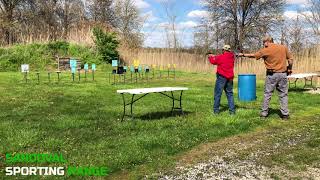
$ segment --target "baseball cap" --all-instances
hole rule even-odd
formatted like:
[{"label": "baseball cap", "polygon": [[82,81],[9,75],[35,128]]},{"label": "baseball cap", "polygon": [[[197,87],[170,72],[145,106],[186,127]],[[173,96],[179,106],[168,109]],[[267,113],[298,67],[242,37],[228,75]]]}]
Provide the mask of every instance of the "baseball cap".
[{"label": "baseball cap", "polygon": [[231,46],[226,44],[226,45],[223,46],[223,49],[227,51],[230,51],[231,50]]},{"label": "baseball cap", "polygon": [[262,39],[264,43],[265,42],[273,42],[273,38],[271,36],[267,35]]}]

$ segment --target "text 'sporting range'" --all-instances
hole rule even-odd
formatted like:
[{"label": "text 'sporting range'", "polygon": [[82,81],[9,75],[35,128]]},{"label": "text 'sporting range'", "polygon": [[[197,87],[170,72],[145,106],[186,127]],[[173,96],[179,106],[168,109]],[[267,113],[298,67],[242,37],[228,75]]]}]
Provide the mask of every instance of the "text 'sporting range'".
[{"label": "text 'sporting range'", "polygon": [[[107,176],[109,171],[107,167],[101,166],[75,166],[67,165],[67,161],[62,154],[56,153],[51,154],[43,153],[20,153],[12,154],[8,153],[2,158],[5,163],[5,176],[31,176],[35,175],[46,176]],[[50,164],[54,164],[54,166],[47,166]],[[27,166],[24,164],[29,164],[32,166]],[[41,166],[38,165],[41,164]]]}]

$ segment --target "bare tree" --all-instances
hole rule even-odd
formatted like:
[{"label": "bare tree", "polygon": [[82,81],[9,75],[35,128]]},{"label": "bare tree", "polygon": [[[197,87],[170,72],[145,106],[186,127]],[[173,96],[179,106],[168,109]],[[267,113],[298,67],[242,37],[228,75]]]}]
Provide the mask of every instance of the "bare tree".
[{"label": "bare tree", "polygon": [[19,38],[21,42],[33,42],[34,40],[38,40],[42,41],[44,40],[55,39],[54,37],[59,27],[58,19],[56,11],[57,6],[51,7],[52,4],[56,5],[58,1],[48,1],[44,3],[44,1],[36,0],[26,0],[21,3],[18,9],[20,16],[17,16],[17,22],[19,25],[18,29],[20,33]]},{"label": "bare tree", "polygon": [[82,19],[82,16],[84,16],[84,6],[81,0],[61,0],[59,4],[59,6],[57,10],[57,13],[61,23],[61,27],[63,31],[63,35],[62,36],[64,40],[67,40],[69,31],[70,31],[70,28]]},{"label": "bare tree", "polygon": [[258,39],[259,39],[272,29],[277,22],[277,18],[281,16],[283,8],[285,4],[285,0],[206,0],[206,8],[210,13],[213,20],[219,28],[218,34],[219,32],[226,43],[230,43],[237,49],[241,49],[245,46],[249,46]]},{"label": "bare tree", "polygon": [[212,30],[212,26],[208,23],[205,22],[195,27],[194,36],[194,46],[199,53],[203,53],[207,52],[214,43],[216,39],[215,38],[214,34],[215,34]]},{"label": "bare tree", "polygon": [[143,38],[141,31],[141,30],[143,26],[143,19],[140,15],[139,11],[135,5],[133,0],[116,0],[114,6],[114,11],[116,16],[115,20],[116,20],[115,26],[121,36],[123,41],[123,45],[127,46],[130,48],[134,48],[139,47],[142,45],[143,41],[142,42]]},{"label": "bare tree", "polygon": [[305,40],[304,29],[301,20],[300,21],[299,16],[297,16],[295,20],[289,25],[288,31],[288,35],[289,35],[291,51],[298,53],[299,52],[302,50],[303,44],[304,38]]},{"label": "bare tree", "polygon": [[19,0],[0,0],[0,13],[1,23],[0,27],[3,32],[4,36],[5,43],[9,45],[15,42],[14,36],[13,35],[16,28],[15,29],[16,26],[17,10],[18,5],[23,1]]},{"label": "bare tree", "polygon": [[221,49],[221,42],[223,39],[220,27],[219,18],[220,15],[216,12],[211,12],[209,17],[203,17],[199,19],[199,23],[200,25],[195,28],[195,33],[194,31],[195,39],[195,45],[198,46],[201,44],[199,48],[203,48],[202,53],[205,52],[211,48],[215,48],[216,50]]},{"label": "bare tree", "polygon": [[209,38],[209,33],[208,26],[204,24],[203,25],[199,25],[199,26],[195,28],[196,30],[194,34],[194,45],[195,47],[208,50],[210,45]]},{"label": "bare tree", "polygon": [[[42,41],[42,42],[59,40],[82,41],[90,43],[92,28],[98,25],[108,31],[118,31],[123,43],[132,47],[137,47],[142,45],[143,41],[143,37],[141,31],[144,19],[141,16],[140,12],[134,4],[134,0],[45,0],[0,0],[0,45],[9,45],[18,42],[27,42]],[[81,38],[83,36],[87,37]]]},{"label": "bare tree", "polygon": [[308,9],[311,13],[311,15],[309,14],[304,14],[305,17],[307,21],[311,26],[314,32],[317,36],[320,36],[320,0],[309,0],[310,4],[310,7],[309,5]]},{"label": "bare tree", "polygon": [[177,49],[179,45],[179,42],[177,34],[177,27],[176,22],[177,16],[175,12],[176,12],[175,5],[175,1],[171,1],[167,0],[166,1],[162,1],[162,5],[165,11],[165,14],[167,18],[168,22],[168,24],[164,26],[165,31],[167,38],[167,44],[169,48],[172,48]]},{"label": "bare tree", "polygon": [[114,9],[112,6],[113,0],[89,0],[86,2],[90,5],[88,5],[89,13],[90,18],[94,20],[93,21],[102,23],[114,26],[115,24],[115,14]]},{"label": "bare tree", "polygon": [[39,14],[41,18],[39,19],[42,21],[46,28],[48,36],[47,36],[49,41],[52,41],[50,40],[56,41],[58,38],[58,32],[61,32],[61,26],[59,26],[59,19],[58,12],[60,7],[59,5],[59,1],[57,0],[48,0],[44,3],[43,1],[38,0],[37,7],[38,5],[39,11],[38,16]]},{"label": "bare tree", "polygon": [[50,0],[46,1],[36,0],[25,0],[19,7],[19,11],[21,15],[18,20],[20,27],[19,31],[21,32],[20,39],[24,42],[32,42],[36,40],[41,41],[48,41],[62,39],[67,40],[69,35],[70,29],[74,27],[79,23],[81,23],[80,20],[84,18],[85,15],[83,1],[79,0]]}]

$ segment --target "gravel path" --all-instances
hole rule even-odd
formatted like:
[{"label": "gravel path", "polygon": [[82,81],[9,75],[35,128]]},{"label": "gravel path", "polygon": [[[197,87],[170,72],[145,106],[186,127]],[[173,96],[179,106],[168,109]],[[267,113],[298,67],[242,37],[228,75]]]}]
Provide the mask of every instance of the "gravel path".
[{"label": "gravel path", "polygon": [[[179,180],[212,179],[311,179],[320,180],[320,169],[307,165],[304,170],[292,170],[283,165],[268,165],[268,162],[263,163],[263,161],[273,155],[278,153],[284,149],[294,148],[300,145],[310,138],[308,133],[302,130],[298,132],[296,131],[281,133],[282,132],[277,133],[265,131],[248,136],[241,136],[228,138],[219,142],[211,143],[198,147],[182,157],[180,159],[175,169],[167,172],[160,172],[159,174],[151,176],[163,180]],[[147,176],[146,179],[151,178]]]}]

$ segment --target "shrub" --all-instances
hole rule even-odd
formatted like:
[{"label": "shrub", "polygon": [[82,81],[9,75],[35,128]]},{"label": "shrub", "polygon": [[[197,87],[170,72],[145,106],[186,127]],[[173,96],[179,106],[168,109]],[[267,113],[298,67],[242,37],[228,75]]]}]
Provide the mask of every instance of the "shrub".
[{"label": "shrub", "polygon": [[16,45],[6,48],[0,48],[0,71],[20,71],[21,64],[29,64],[31,71],[37,70],[44,71],[48,69],[52,69],[56,68],[56,64],[54,55],[74,57],[80,59],[83,64],[86,63],[93,64],[91,63],[99,64],[101,63],[100,56],[96,53],[94,49],[89,49],[91,48],[74,44],[70,44],[67,42],[52,42],[48,44],[38,44],[36,43],[24,45]]},{"label": "shrub", "polygon": [[109,32],[102,32],[104,31],[100,28],[97,27],[93,29],[93,33],[95,37],[95,40],[94,40],[96,47],[98,51],[101,56],[102,60],[106,62],[111,63],[112,59],[118,57],[118,53],[117,48],[119,44],[119,42],[115,33]]},{"label": "shrub", "polygon": [[48,48],[50,52],[54,55],[59,55],[66,56],[69,49],[69,43],[65,41],[53,41],[55,42],[51,42],[48,44]]},{"label": "shrub", "polygon": [[20,69],[20,65],[23,64],[30,64],[31,69],[37,69],[39,70],[50,64],[52,61],[51,55],[47,51],[47,50],[46,46],[39,44],[31,44],[29,45],[18,45],[12,46],[8,48],[0,48],[0,71],[19,71]]},{"label": "shrub", "polygon": [[92,63],[99,64],[101,63],[100,55],[92,49],[89,48],[85,46],[82,46],[74,44],[70,44],[68,52],[69,56],[79,58],[83,64],[87,63],[92,64]]}]

